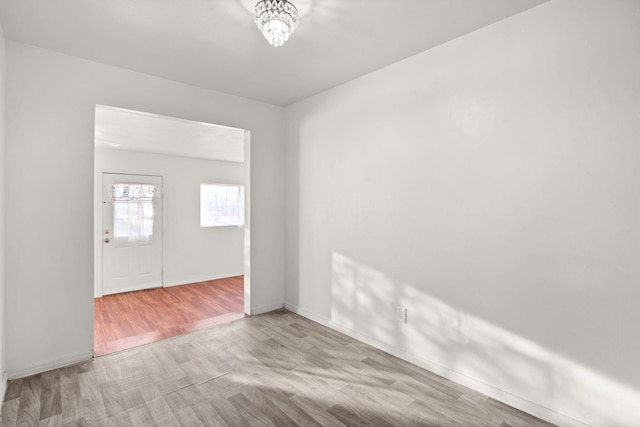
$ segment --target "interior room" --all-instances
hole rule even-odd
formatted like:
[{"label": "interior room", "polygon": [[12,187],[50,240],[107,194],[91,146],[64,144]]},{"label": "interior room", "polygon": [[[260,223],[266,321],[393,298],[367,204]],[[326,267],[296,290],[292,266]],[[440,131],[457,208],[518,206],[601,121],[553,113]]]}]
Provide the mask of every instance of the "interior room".
[{"label": "interior room", "polygon": [[[640,0],[553,0],[304,0],[158,1],[0,0],[0,388],[2,425],[334,425],[640,426],[640,342],[638,338],[640,287],[640,167]],[[94,356],[94,303],[106,228],[97,226],[96,172],[132,173],[123,158],[108,166],[98,156],[96,116],[103,107],[243,130],[245,203],[241,265],[220,275],[243,275],[243,317],[104,356]],[[184,283],[205,280],[186,259],[164,276],[176,291]],[[198,187],[184,205],[197,211]],[[148,176],[167,174],[158,167],[145,167]]]},{"label": "interior room", "polygon": [[[99,105],[95,113],[94,206],[94,356],[100,356],[244,317],[244,227],[245,155],[245,140],[250,140],[245,130]],[[152,189],[154,194],[134,194],[140,188]]]}]

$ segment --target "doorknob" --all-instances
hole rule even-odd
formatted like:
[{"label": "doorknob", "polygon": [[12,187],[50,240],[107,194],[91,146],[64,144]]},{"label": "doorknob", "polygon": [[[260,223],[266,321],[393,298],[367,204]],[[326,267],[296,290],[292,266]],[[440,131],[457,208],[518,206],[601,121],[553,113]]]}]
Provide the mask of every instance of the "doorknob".
[{"label": "doorknob", "polygon": [[105,238],[104,241],[104,243],[109,243],[110,241],[110,239],[109,238]]}]

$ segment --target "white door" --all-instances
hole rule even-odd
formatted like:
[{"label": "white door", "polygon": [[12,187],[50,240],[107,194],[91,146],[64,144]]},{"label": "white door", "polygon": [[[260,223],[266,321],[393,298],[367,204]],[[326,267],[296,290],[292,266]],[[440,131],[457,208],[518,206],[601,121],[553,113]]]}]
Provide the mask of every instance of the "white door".
[{"label": "white door", "polygon": [[102,230],[103,264],[103,291],[104,295],[158,287],[162,287],[162,177],[155,176],[103,173],[103,226]]}]

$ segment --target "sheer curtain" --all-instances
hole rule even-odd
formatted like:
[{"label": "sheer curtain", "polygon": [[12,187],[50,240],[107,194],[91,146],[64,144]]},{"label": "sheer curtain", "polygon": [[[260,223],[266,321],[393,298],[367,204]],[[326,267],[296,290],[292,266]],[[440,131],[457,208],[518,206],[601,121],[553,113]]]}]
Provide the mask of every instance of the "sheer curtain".
[{"label": "sheer curtain", "polygon": [[114,228],[114,238],[119,239],[126,239],[130,242],[147,241],[151,240],[153,236],[154,212],[154,199],[157,195],[157,189],[154,185],[146,184],[124,183],[117,183],[112,186]]}]

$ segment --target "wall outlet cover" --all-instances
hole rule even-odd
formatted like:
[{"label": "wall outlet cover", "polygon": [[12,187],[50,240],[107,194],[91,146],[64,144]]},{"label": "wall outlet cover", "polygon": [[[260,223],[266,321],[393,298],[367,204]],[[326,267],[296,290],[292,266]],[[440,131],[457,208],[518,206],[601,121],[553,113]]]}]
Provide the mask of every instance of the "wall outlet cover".
[{"label": "wall outlet cover", "polygon": [[407,308],[402,306],[398,306],[397,309],[397,319],[398,321],[406,324],[407,322]]}]

